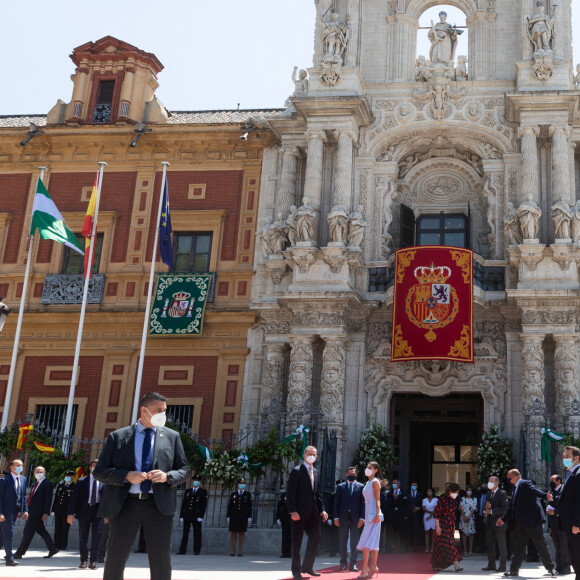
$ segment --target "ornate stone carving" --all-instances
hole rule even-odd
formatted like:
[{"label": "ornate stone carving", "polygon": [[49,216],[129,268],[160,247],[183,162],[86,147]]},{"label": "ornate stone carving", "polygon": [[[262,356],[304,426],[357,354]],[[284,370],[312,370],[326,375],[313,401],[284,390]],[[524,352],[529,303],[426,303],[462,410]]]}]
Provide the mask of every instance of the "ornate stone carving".
[{"label": "ornate stone carving", "polygon": [[541,251],[536,253],[522,253],[520,258],[522,262],[526,265],[529,271],[535,271],[538,263],[540,263],[543,259],[543,255]]},{"label": "ornate stone carving", "polygon": [[537,11],[531,18],[527,17],[527,35],[531,43],[534,50],[534,56],[541,56],[553,54],[552,45],[552,41],[554,22],[554,17],[555,9],[553,9],[551,15],[545,14],[543,2],[537,2]]},{"label": "ornate stone carving", "polygon": [[367,222],[363,216],[364,207],[360,204],[355,211],[351,212],[348,222],[348,247],[361,247],[363,242],[365,231],[367,226]]},{"label": "ornate stone carving", "polygon": [[343,252],[337,253],[327,253],[325,250],[324,255],[324,261],[328,264],[330,268],[332,273],[338,273],[341,271],[342,267],[346,261],[346,258]]},{"label": "ornate stone carving", "polygon": [[571,209],[572,214],[571,229],[572,237],[573,241],[577,243],[580,242],[580,200],[578,200],[575,205]]},{"label": "ornate stone carving", "polygon": [[286,261],[282,258],[269,257],[264,263],[266,269],[265,276],[272,280],[275,285],[279,285],[283,277],[287,270],[287,265]]},{"label": "ornate stone carving", "polygon": [[[552,246],[553,252],[552,256],[552,260],[559,264],[562,271],[567,271],[570,265],[575,261],[575,257],[572,252],[564,251],[556,251],[554,246]],[[563,246],[567,248],[570,246]]]},{"label": "ornate stone carving", "polygon": [[[521,320],[522,324],[546,324],[550,325],[559,324],[574,324],[576,320],[576,316],[574,310],[523,310]],[[536,308],[540,307],[542,305],[536,305]]]},{"label": "ornate stone carving", "polygon": [[525,240],[538,239],[539,231],[539,222],[542,212],[538,205],[533,201],[530,200],[523,203],[518,207],[518,215],[524,241]]},{"label": "ornate stone carving", "polygon": [[312,206],[309,205],[309,200],[303,197],[302,204],[294,213],[294,218],[296,225],[296,234],[299,242],[315,242],[315,231],[317,219],[317,213]]},{"label": "ornate stone carving", "polygon": [[274,310],[272,311],[261,311],[260,315],[263,320],[266,334],[273,335],[287,335],[290,331],[293,317],[291,312],[287,310]]},{"label": "ornate stone carving", "polygon": [[331,337],[333,338],[325,338],[325,345],[322,356],[321,390],[320,401],[321,410],[324,414],[324,418],[332,425],[343,425],[345,367],[345,352],[344,339]]},{"label": "ornate stone carving", "polygon": [[285,345],[281,343],[269,344],[264,345],[264,356],[262,372],[262,385],[261,408],[263,409],[275,402],[282,402],[283,388],[284,356]]},{"label": "ornate stone carving", "polygon": [[[521,151],[522,159],[521,163],[522,169],[522,194],[527,201],[533,201],[537,199],[539,189],[537,155],[537,137],[539,134],[539,126],[529,126],[527,127],[521,127],[518,132],[521,139]],[[527,237],[524,232],[524,239]]]},{"label": "ornate stone carving", "polygon": [[556,407],[559,414],[564,414],[571,404],[578,396],[578,357],[577,338],[576,334],[553,334],[556,345],[554,365],[555,376]]},{"label": "ornate stone carving", "polygon": [[393,219],[393,215],[392,206],[397,196],[396,187],[394,181],[390,179],[387,179],[387,184],[382,195],[382,231],[383,245],[382,249],[384,257],[388,257],[391,253],[390,243],[392,240],[392,235],[388,232]]},{"label": "ornate stone carving", "polygon": [[450,102],[463,99],[465,94],[465,88],[457,91],[451,89],[450,84],[451,79],[446,76],[447,71],[444,67],[439,67],[434,69],[426,68],[426,76],[428,84],[428,89],[418,89],[413,92],[414,99],[420,103],[427,103],[423,108],[423,114],[436,120],[441,120],[450,117],[455,110],[455,106]]},{"label": "ornate stone carving", "polygon": [[481,157],[484,159],[498,159],[502,158],[502,155],[497,148],[488,143],[475,139],[476,143],[481,149],[482,153]]},{"label": "ornate stone carving", "polygon": [[323,62],[329,64],[334,64],[343,65],[343,55],[347,46],[347,37],[348,31],[346,25],[340,21],[340,16],[337,11],[332,10],[328,19],[323,22],[322,32],[323,50]]},{"label": "ornate stone carving", "polygon": [[294,324],[304,326],[329,326],[344,325],[345,321],[343,313],[334,311],[333,312],[313,311],[303,311],[294,313]]},{"label": "ornate stone carving", "polygon": [[336,242],[345,243],[347,239],[349,224],[348,209],[343,204],[338,204],[333,207],[327,218],[331,241]]},{"label": "ornate stone carving", "polygon": [[479,122],[482,118],[484,114],[484,108],[481,102],[475,101],[470,101],[464,106],[463,113],[466,119],[472,122]]},{"label": "ornate stone carving", "polygon": [[534,335],[523,333],[520,335],[522,344],[522,378],[521,382],[522,398],[522,406],[524,409],[533,403],[534,399],[538,399],[543,405],[544,399],[544,356],[542,344],[543,335]]},{"label": "ornate stone carving", "polygon": [[428,37],[431,43],[429,57],[432,65],[443,65],[446,67],[453,67],[453,63],[455,59],[455,53],[457,45],[458,35],[462,34],[463,30],[458,30],[453,26],[446,22],[447,13],[442,10],[439,14],[440,21],[436,25],[431,20],[431,28],[428,33]]},{"label": "ornate stone carving", "polygon": [[497,192],[491,184],[491,180],[489,177],[485,182],[483,190],[488,203],[487,215],[487,219],[490,230],[490,234],[495,240],[496,228],[496,214],[497,196]]},{"label": "ornate stone carving", "polygon": [[301,408],[307,400],[311,397],[312,393],[313,353],[313,339],[309,336],[296,336],[291,338],[291,348],[288,387],[288,396],[287,407],[294,409]]},{"label": "ornate stone carving", "polygon": [[553,66],[553,61],[552,57],[535,57],[535,62],[532,68],[531,74],[536,78],[541,81],[546,81],[553,77],[555,73]]},{"label": "ornate stone carving", "polygon": [[306,70],[302,69],[299,71],[296,65],[293,70],[292,79],[294,83],[295,89],[292,97],[304,97],[308,95],[308,74]]},{"label": "ornate stone carving", "polygon": [[479,175],[483,176],[483,169],[480,157],[474,153],[460,153],[456,148],[450,147],[445,148],[435,147],[430,149],[424,154],[416,153],[407,157],[399,163],[399,178],[403,178],[414,166],[421,162],[431,158],[449,157],[459,159],[468,163]]},{"label": "ornate stone carving", "polygon": [[[81,304],[83,299],[84,279],[83,275],[75,274],[46,274],[45,276],[41,299],[41,304]],[[103,298],[105,283],[105,276],[102,274],[94,274],[89,281],[88,294],[88,304],[101,304]]]},{"label": "ornate stone carving", "polygon": [[552,206],[552,218],[554,226],[554,234],[556,240],[570,240],[570,223],[572,219],[572,214],[571,209],[568,203],[565,199],[561,199]]},{"label": "ornate stone carving", "polygon": [[318,251],[311,248],[305,248],[293,247],[290,251],[289,262],[291,266],[296,265],[302,273],[306,273],[309,271],[310,267],[316,260],[316,255]]},{"label": "ornate stone carving", "polygon": [[413,104],[406,103],[402,103],[397,106],[395,113],[396,120],[400,123],[405,123],[414,121],[416,116],[416,109]]},{"label": "ornate stone carving", "polygon": [[336,87],[341,83],[343,74],[342,73],[342,69],[337,65],[325,65],[321,71],[321,80],[324,85],[328,87]]}]

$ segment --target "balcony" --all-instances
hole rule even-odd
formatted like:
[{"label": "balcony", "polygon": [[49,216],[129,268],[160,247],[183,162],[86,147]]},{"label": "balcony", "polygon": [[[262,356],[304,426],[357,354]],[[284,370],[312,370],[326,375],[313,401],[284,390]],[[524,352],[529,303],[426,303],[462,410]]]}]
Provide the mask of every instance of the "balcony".
[{"label": "balcony", "polygon": [[[81,304],[83,296],[84,277],[80,274],[46,274],[41,299],[41,303],[46,305],[63,304]],[[105,283],[105,276],[102,274],[94,274],[89,282],[88,295],[88,304],[101,304],[103,298]]]}]

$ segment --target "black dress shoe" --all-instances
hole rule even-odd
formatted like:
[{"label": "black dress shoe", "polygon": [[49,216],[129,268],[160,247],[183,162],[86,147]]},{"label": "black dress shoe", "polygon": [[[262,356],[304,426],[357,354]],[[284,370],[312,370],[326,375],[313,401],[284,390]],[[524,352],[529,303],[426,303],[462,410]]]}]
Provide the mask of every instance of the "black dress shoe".
[{"label": "black dress shoe", "polygon": [[15,552],[12,559],[21,559],[23,558],[23,554],[18,552]]},{"label": "black dress shoe", "polygon": [[313,576],[317,577],[322,575],[320,573],[313,570],[303,570],[303,573],[308,574],[309,576]]},{"label": "black dress shoe", "polygon": [[304,580],[303,576],[300,574],[293,574],[293,580]]},{"label": "black dress shoe", "polygon": [[558,575],[557,571],[554,569],[553,569],[549,572],[552,578],[553,577],[557,577]]},{"label": "black dress shoe", "polygon": [[6,560],[6,566],[17,566],[20,564],[13,558]]},{"label": "black dress shoe", "polygon": [[506,571],[506,567],[505,566],[501,566],[495,571],[500,572],[504,572]]},{"label": "black dress shoe", "polygon": [[359,570],[356,564],[352,564],[350,567],[350,571],[353,572],[358,572]]},{"label": "black dress shoe", "polygon": [[341,564],[340,567],[340,571],[345,571],[347,569],[347,565],[345,564]]},{"label": "black dress shoe", "polygon": [[512,572],[511,570],[509,571],[504,572],[504,576],[516,577],[520,575],[519,574],[518,572]]},{"label": "black dress shoe", "polygon": [[179,551],[175,554],[180,555],[184,555],[187,553],[184,551]]},{"label": "black dress shoe", "polygon": [[48,554],[49,555],[44,556],[45,560],[46,558],[50,558],[52,557],[60,551],[57,549],[55,550],[50,550]]},{"label": "black dress shoe", "polygon": [[[481,569],[484,571],[496,571],[496,569],[495,567],[487,566]],[[505,569],[504,570],[505,572]]]}]

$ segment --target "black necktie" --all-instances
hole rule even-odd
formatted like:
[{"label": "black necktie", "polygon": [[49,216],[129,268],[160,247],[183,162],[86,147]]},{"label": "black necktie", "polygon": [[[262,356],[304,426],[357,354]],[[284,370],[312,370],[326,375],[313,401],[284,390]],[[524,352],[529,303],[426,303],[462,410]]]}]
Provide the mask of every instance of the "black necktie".
[{"label": "black necktie", "polygon": [[[144,438],[142,452],[141,467],[141,471],[146,473],[151,470],[152,455],[151,450],[151,436],[153,429],[147,427],[144,431]],[[146,479],[140,483],[140,489],[142,493],[148,493],[152,490],[152,485],[150,480]]]},{"label": "black necktie", "polygon": [[92,481],[92,485],[91,496],[89,505],[92,506],[96,505],[97,501],[97,485],[98,485],[95,479],[91,477]]}]

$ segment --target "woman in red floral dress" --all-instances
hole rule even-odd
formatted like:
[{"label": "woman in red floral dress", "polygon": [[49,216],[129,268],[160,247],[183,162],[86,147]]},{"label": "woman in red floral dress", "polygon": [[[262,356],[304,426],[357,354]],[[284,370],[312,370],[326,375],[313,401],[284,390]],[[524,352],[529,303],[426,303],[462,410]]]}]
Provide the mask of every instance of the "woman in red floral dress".
[{"label": "woman in red floral dress", "polygon": [[454,536],[456,517],[456,512],[458,508],[457,498],[459,491],[459,485],[455,483],[450,483],[447,487],[445,494],[439,500],[435,509],[434,516],[436,525],[431,562],[432,566],[435,571],[443,570],[453,564],[457,573],[463,570],[459,563],[461,556],[455,546],[455,541]]}]

